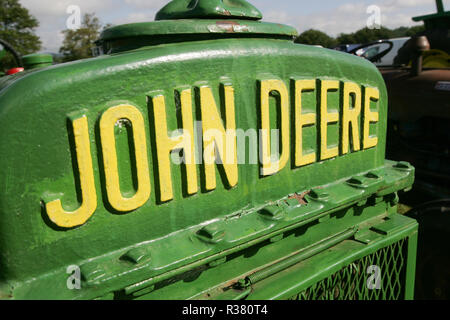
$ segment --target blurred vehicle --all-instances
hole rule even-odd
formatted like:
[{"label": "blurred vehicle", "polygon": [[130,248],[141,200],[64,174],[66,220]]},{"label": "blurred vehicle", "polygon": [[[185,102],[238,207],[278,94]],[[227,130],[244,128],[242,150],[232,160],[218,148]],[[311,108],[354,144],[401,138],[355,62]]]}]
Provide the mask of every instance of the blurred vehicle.
[{"label": "blurred vehicle", "polygon": [[399,50],[403,47],[406,42],[412,38],[410,37],[400,37],[402,38],[397,38],[389,39],[393,44],[393,49],[378,61],[374,64],[380,67],[386,66],[390,66],[395,65],[394,60],[397,55]]},{"label": "blurred vehicle", "polygon": [[380,40],[362,45],[357,45],[353,47],[347,52],[364,58],[371,61],[378,67],[387,67],[396,65],[394,61],[397,56],[399,51],[405,44],[405,43],[411,39],[410,37],[403,37],[401,38],[397,38],[382,40]]},{"label": "blurred vehicle", "polygon": [[[403,46],[407,41],[411,39],[410,37],[404,37],[400,38],[388,39],[393,45],[392,49],[384,56],[379,59],[379,60],[374,62],[375,65],[379,67],[389,66],[393,66],[394,64],[394,60],[398,53],[399,49],[403,47]],[[374,51],[372,52],[367,51],[363,54],[368,55],[373,55],[378,53],[382,51],[383,49],[383,44],[378,45],[380,46],[376,46],[370,49]]]},{"label": "blurred vehicle", "polygon": [[343,44],[334,48],[334,50],[345,52],[347,52],[347,53],[351,51],[355,48],[359,47],[362,44]]}]

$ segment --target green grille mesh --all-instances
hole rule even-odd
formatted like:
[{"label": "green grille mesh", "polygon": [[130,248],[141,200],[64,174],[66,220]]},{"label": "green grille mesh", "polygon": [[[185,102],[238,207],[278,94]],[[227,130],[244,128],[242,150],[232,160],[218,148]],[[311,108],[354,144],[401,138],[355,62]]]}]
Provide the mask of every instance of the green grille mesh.
[{"label": "green grille mesh", "polygon": [[[374,253],[352,263],[334,274],[310,287],[306,290],[291,298],[293,300],[396,300],[404,298],[405,271],[407,262],[406,251],[407,253],[407,239],[404,239],[389,246],[379,250]],[[367,283],[372,274],[367,271],[370,266],[378,266],[380,271],[379,280],[379,289],[369,289]],[[369,283],[375,284],[375,281]]]}]

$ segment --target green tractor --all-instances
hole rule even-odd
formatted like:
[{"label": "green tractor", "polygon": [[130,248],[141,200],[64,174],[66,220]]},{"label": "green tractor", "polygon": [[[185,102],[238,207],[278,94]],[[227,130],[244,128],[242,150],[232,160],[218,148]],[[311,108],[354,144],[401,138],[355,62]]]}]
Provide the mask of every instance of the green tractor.
[{"label": "green tractor", "polygon": [[263,22],[261,12],[244,0],[174,0],[159,11],[154,22],[120,25],[105,30],[97,43],[100,57],[28,70],[0,78],[0,287],[0,299],[136,299],[257,300],[276,299],[323,300],[413,299],[418,225],[414,219],[398,214],[399,192],[410,189],[414,181],[415,168],[407,162],[385,160],[388,107],[388,94],[382,75],[372,63],[345,53],[293,43],[298,31],[289,26]]}]

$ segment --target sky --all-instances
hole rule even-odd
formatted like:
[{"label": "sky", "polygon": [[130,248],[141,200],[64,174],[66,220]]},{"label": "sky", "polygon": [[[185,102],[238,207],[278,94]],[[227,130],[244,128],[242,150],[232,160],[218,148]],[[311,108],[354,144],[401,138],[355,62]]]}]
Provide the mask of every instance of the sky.
[{"label": "sky", "polygon": [[[335,36],[341,33],[353,32],[366,26],[369,18],[373,17],[374,11],[367,12],[368,8],[374,5],[379,8],[381,25],[390,28],[418,25],[412,21],[410,17],[437,12],[435,0],[282,0],[248,0],[263,13],[263,21],[287,24],[296,28],[299,33],[312,28],[320,30],[330,35]],[[42,52],[58,52],[63,39],[61,31],[67,28],[67,21],[75,21],[69,19],[73,11],[67,12],[70,7],[74,5],[79,7],[81,14],[94,12],[103,24],[110,23],[114,25],[128,23],[153,21],[157,11],[170,1],[166,0],[18,0],[40,21],[40,25],[36,32],[41,38],[43,45]],[[444,0],[445,9],[450,11],[450,0]]]}]

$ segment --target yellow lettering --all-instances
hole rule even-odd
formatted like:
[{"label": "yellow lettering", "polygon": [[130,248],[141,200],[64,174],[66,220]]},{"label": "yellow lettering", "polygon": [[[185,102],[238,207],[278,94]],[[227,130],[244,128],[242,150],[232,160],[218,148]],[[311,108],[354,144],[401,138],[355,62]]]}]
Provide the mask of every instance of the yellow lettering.
[{"label": "yellow lettering", "polygon": [[376,88],[365,87],[365,92],[364,115],[363,141],[363,148],[368,149],[374,147],[378,144],[378,137],[370,137],[370,123],[375,123],[379,121],[379,115],[378,111],[373,113],[370,108],[371,102],[373,100],[378,102],[379,98],[379,90]]},{"label": "yellow lettering", "polygon": [[[353,151],[360,151],[359,124],[358,118],[361,112],[361,91],[360,86],[354,83],[350,82],[344,83],[343,104],[342,143],[342,154],[347,154],[349,151],[349,136],[350,124],[351,124],[353,143]],[[352,109],[350,107],[350,103],[352,95],[354,98],[354,105]]]},{"label": "yellow lettering", "polygon": [[168,137],[165,101],[164,96],[160,95],[153,98],[153,102],[155,125],[155,130],[160,187],[161,201],[165,202],[173,199],[173,193],[171,167],[170,155],[172,151],[183,148],[184,160],[186,168],[187,188],[187,192],[191,195],[198,192],[197,177],[197,172],[195,160],[195,153],[194,134],[192,108],[192,94],[190,89],[184,90],[180,93],[183,133],[176,137]]},{"label": "yellow lettering", "polygon": [[[104,112],[100,120],[100,133],[105,174],[106,189],[109,203],[116,210],[122,212],[126,212],[134,210],[140,207],[146,203],[150,196],[151,188],[149,174],[146,138],[144,120],[142,114],[136,107],[129,105],[120,105],[110,108]],[[120,187],[116,148],[115,135],[114,129],[118,121],[124,119],[128,120],[132,126],[137,176],[137,190],[134,196],[130,198],[123,197]]]},{"label": "yellow lettering", "polygon": [[316,80],[299,80],[295,82],[295,120],[296,142],[295,165],[298,167],[310,164],[316,162],[316,154],[315,152],[305,155],[303,153],[303,127],[316,124],[316,113],[302,113],[303,106],[302,105],[302,95],[303,91],[311,91],[316,89]]},{"label": "yellow lettering", "polygon": [[[278,172],[284,168],[289,160],[290,149],[289,124],[290,126],[289,111],[289,93],[283,81],[279,80],[265,80],[260,82],[261,88],[261,118],[262,150],[262,175],[265,176],[272,175]],[[270,129],[270,107],[269,98],[272,91],[278,92],[280,96],[281,122],[281,129],[282,151],[278,161],[272,161]]]},{"label": "yellow lettering", "polygon": [[68,212],[63,209],[61,202],[59,199],[46,204],[46,211],[51,221],[60,227],[70,228],[82,225],[93,215],[97,207],[97,199],[91,155],[87,117],[85,116],[72,121],[75,144],[81,191],[82,195],[82,204],[78,209],[72,212]]},{"label": "yellow lettering", "polygon": [[234,90],[233,86],[223,85],[225,105],[226,131],[225,129],[214,98],[211,88],[206,86],[200,87],[200,96],[201,112],[203,132],[204,156],[204,162],[206,186],[206,190],[214,190],[216,186],[215,162],[217,162],[216,147],[220,155],[229,187],[234,187],[238,182],[238,169],[237,154],[235,113]]},{"label": "yellow lettering", "polygon": [[328,112],[328,92],[331,90],[339,90],[339,81],[323,80],[321,83],[321,97],[320,108],[321,114],[320,114],[321,148],[321,160],[330,159],[339,155],[339,150],[337,146],[332,148],[328,148],[328,123],[335,123],[339,121],[339,113],[335,112],[331,113]]}]

